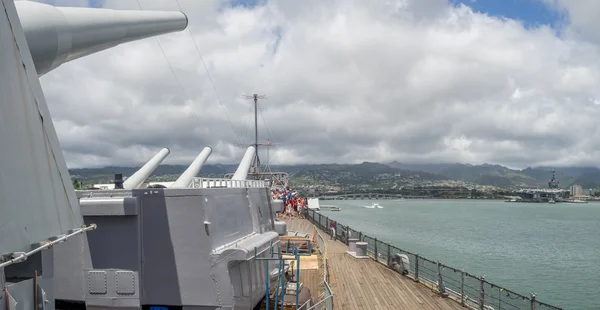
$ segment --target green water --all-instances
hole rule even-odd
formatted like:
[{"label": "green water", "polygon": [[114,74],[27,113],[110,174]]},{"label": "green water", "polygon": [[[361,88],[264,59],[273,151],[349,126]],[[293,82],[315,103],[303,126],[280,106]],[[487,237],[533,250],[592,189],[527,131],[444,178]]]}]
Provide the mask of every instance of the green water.
[{"label": "green water", "polygon": [[[475,275],[485,275],[486,280],[522,294],[536,293],[537,300],[568,309],[600,309],[600,203],[576,204],[546,204],[506,203],[502,201],[468,200],[408,200],[404,201],[382,200],[348,200],[344,201],[322,201],[321,205],[332,204],[342,208],[342,212],[321,211],[322,214],[373,237],[386,241],[400,248],[466,271]],[[384,209],[369,209],[362,207],[377,201]]]}]

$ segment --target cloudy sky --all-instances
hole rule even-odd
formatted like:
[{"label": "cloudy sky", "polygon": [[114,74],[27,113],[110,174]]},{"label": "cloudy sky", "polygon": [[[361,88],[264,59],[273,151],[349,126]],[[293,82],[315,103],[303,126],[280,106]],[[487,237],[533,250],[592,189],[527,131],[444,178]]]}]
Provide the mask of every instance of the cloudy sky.
[{"label": "cloudy sky", "polygon": [[[40,78],[69,167],[141,164],[162,147],[170,147],[171,154],[164,163],[188,164],[205,145],[214,148],[210,163],[236,163],[245,151],[238,145],[252,142],[252,103],[241,96],[256,93],[267,95],[268,99],[260,102],[260,141],[271,139],[275,145],[269,155],[272,163],[348,163],[370,161],[496,163],[518,168],[534,165],[600,165],[600,37],[599,0],[362,0],[246,1],[178,0],[190,21],[189,30],[126,44],[69,63]],[[136,0],[43,0],[48,3],[140,10]],[[143,10],[179,10],[175,0],[138,0]]]}]

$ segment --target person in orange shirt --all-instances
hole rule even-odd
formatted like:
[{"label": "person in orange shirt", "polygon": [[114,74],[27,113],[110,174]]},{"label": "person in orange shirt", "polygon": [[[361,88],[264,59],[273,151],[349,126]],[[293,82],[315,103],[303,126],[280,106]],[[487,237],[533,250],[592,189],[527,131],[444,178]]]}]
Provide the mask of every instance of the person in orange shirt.
[{"label": "person in orange shirt", "polygon": [[299,218],[304,219],[305,207],[305,200],[301,198],[299,198]]}]

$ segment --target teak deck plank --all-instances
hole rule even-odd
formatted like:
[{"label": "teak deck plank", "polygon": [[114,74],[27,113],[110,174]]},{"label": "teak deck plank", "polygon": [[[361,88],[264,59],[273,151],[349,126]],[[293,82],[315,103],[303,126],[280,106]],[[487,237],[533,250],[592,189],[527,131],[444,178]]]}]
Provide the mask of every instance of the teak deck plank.
[{"label": "teak deck plank", "polygon": [[321,279],[319,275],[319,269],[302,269],[301,267],[300,274],[300,282],[302,282],[304,286],[306,286],[310,289],[311,295],[314,301],[318,300],[319,286]]},{"label": "teak deck plank", "polygon": [[[347,246],[341,242],[330,240],[328,235],[317,228],[319,232],[326,240],[328,256],[329,281],[334,295],[334,308],[339,309],[412,309],[430,309],[441,310],[464,309],[460,304],[452,300],[438,296],[435,292],[420,284],[391,270],[385,266],[370,259],[356,259],[347,254]],[[314,230],[314,225],[305,219],[294,218],[286,221],[288,229],[312,234]],[[315,292],[310,289],[314,297],[318,297],[320,292]]]}]

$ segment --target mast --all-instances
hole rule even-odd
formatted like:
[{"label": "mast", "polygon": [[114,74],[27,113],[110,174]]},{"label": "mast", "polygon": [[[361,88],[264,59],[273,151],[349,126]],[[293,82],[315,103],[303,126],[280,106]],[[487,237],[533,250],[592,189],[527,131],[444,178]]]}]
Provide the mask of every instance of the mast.
[{"label": "mast", "polygon": [[259,173],[260,161],[258,153],[258,95],[254,93],[253,97],[254,101],[254,106],[255,126],[255,142],[254,146],[256,151],[255,152],[254,169],[254,173]]},{"label": "mast", "polygon": [[261,172],[260,169],[260,163],[259,152],[258,145],[259,147],[258,138],[258,99],[267,99],[264,95],[253,94],[252,96],[243,96],[247,99],[252,99],[254,102],[254,118],[255,136],[255,140],[253,145],[255,150],[254,157],[252,163],[252,171],[250,174],[254,176],[255,179],[259,178]]}]

